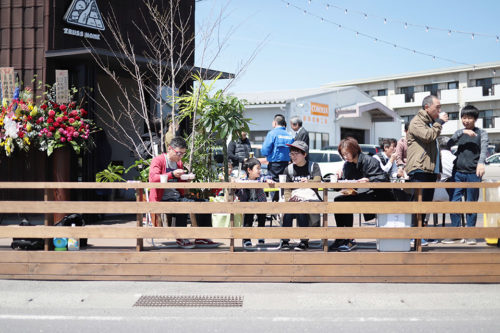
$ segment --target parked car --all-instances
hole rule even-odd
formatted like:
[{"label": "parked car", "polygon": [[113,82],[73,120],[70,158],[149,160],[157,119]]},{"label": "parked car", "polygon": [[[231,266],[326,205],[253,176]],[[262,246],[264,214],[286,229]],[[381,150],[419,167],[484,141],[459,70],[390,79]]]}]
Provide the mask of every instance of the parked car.
[{"label": "parked car", "polygon": [[343,168],[344,161],[338,153],[338,152],[331,150],[310,150],[309,155],[309,161],[318,163],[321,171],[322,176],[328,178],[330,174],[335,174]]},{"label": "parked car", "polygon": [[500,181],[500,153],[499,153],[489,156],[485,161],[485,174],[483,178],[484,179],[488,179],[493,180]]},{"label": "parked car", "polygon": [[[362,152],[371,156],[375,155],[376,154],[381,151],[381,149],[378,145],[370,144],[359,144],[360,147]],[[321,149],[325,150],[331,150],[338,151],[338,145],[332,145],[330,146],[326,146]]]}]

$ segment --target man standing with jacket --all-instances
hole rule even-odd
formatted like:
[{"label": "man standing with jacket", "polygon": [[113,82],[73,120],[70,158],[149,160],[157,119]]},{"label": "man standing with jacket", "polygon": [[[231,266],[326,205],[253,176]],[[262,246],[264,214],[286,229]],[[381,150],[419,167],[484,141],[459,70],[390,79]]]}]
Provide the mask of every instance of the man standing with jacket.
[{"label": "man standing with jacket", "polygon": [[[445,113],[440,113],[441,107],[440,101],[436,96],[430,95],[424,98],[422,104],[422,109],[415,116],[410,123],[407,135],[407,161],[405,169],[409,177],[409,182],[436,182],[440,171],[440,159],[439,148],[437,139],[441,132],[443,124],[448,121],[448,115]],[[434,192],[434,189],[423,189],[422,201],[432,201]],[[418,222],[414,214],[412,221],[412,226],[416,226]],[[428,245],[426,241],[422,239],[422,246]],[[411,199],[415,200],[417,196],[413,195]]]},{"label": "man standing with jacket", "polygon": [[240,137],[235,141],[231,141],[228,146],[228,156],[232,163],[234,168],[238,168],[238,165],[243,163],[247,158],[248,160],[251,150],[251,144],[246,132],[242,132]]},{"label": "man standing with jacket", "polygon": [[[285,117],[278,113],[274,118],[272,125],[274,129],[268,132],[261,149],[262,155],[266,156],[268,161],[268,171],[274,181],[279,183],[279,175],[282,174],[289,163],[290,159],[289,155],[290,151],[287,145],[292,143],[294,139],[286,130],[286,124]],[[279,201],[279,195],[275,193],[273,201]]]}]

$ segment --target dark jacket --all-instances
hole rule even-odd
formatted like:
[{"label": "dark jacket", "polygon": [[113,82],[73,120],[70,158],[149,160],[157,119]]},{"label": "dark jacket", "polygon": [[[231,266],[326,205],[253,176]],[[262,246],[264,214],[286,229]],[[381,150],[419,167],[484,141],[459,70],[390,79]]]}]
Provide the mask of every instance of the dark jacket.
[{"label": "dark jacket", "polygon": [[294,141],[302,141],[306,143],[309,147],[309,134],[307,130],[303,127],[299,127],[301,128],[297,131]]},{"label": "dark jacket", "polygon": [[343,169],[343,178],[347,180],[355,180],[363,178],[368,178],[370,182],[388,182],[389,180],[388,174],[381,169],[379,161],[368,155],[361,153],[358,157],[358,163],[345,162]]},{"label": "dark jacket", "polygon": [[232,162],[233,166],[238,166],[239,163],[243,163],[245,159],[249,158],[249,154],[251,151],[251,145],[249,139],[242,140],[241,138],[236,141],[231,141],[228,146],[228,157]]}]

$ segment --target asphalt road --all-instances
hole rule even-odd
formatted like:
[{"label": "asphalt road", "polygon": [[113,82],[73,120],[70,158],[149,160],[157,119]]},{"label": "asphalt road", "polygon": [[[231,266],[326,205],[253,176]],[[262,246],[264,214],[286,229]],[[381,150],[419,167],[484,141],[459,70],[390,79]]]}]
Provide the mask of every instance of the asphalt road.
[{"label": "asphalt road", "polygon": [[[377,332],[498,332],[498,321],[500,317],[500,285],[420,284],[326,284],[236,283],[109,282],[94,282],[18,281],[0,280],[0,332],[264,332],[316,332],[320,329],[324,332],[350,331]],[[135,302],[143,295],[177,295],[188,296],[201,295],[208,296],[227,295],[244,297],[242,307],[223,308],[219,307],[134,307]]]}]

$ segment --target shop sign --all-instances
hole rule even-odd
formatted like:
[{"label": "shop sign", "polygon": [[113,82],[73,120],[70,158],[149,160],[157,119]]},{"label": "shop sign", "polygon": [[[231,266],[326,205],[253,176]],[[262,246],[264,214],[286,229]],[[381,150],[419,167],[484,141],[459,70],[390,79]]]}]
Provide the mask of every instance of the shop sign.
[{"label": "shop sign", "polygon": [[13,97],[15,86],[15,79],[14,68],[12,67],[0,67],[0,76],[1,92],[0,101],[4,98],[11,100]]},{"label": "shop sign", "polygon": [[[66,23],[96,30],[104,31],[105,29],[104,22],[95,0],[73,0],[64,17]],[[91,39],[100,40],[100,34],[98,33],[85,32],[80,30],[68,28],[63,28],[64,34]]]},{"label": "shop sign", "polygon": [[56,101],[58,104],[62,104],[69,103],[69,93],[68,74],[68,70],[56,70]]}]

